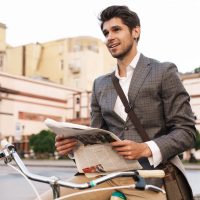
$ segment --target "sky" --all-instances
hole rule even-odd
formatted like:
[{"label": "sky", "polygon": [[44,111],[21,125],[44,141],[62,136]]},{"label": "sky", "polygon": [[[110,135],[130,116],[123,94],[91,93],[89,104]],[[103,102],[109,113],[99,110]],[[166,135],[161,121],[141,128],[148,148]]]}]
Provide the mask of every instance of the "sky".
[{"label": "sky", "polygon": [[98,15],[105,7],[112,5],[126,5],[137,13],[140,18],[141,24],[141,36],[138,46],[138,50],[146,56],[156,59],[162,62],[167,61],[172,62],[176,64],[180,72],[191,72],[196,68],[200,66],[200,0],[0,0],[0,23],[4,23],[7,27],[6,32],[6,40],[9,45],[14,46],[20,46],[26,44],[39,42],[41,43],[54,40],[78,36],[90,36],[98,38],[104,41],[104,37],[99,27]]}]

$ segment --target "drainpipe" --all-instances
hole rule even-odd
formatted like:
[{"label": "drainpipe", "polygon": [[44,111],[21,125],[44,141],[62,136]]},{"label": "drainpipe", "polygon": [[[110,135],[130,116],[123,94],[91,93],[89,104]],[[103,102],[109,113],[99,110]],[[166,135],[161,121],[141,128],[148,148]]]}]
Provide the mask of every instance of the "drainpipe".
[{"label": "drainpipe", "polygon": [[22,76],[26,76],[26,46],[24,46],[26,45],[22,46]]}]

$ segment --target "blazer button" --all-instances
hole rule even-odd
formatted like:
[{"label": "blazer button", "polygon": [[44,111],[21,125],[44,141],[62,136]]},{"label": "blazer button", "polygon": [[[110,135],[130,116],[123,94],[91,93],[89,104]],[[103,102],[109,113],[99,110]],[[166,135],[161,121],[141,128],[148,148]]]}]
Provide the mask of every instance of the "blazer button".
[{"label": "blazer button", "polygon": [[125,125],[124,130],[127,131],[128,129],[127,125],[126,127]]}]

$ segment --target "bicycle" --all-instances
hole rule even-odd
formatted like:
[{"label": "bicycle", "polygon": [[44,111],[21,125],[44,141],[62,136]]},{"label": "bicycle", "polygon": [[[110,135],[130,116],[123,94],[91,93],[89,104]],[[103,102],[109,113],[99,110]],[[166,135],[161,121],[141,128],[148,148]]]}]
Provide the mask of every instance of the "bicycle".
[{"label": "bicycle", "polygon": [[[4,142],[1,142],[2,149],[0,152],[0,158],[4,159],[4,163],[14,168],[10,163],[13,159],[15,163],[16,163],[19,168],[20,169],[15,168],[31,185],[38,199],[39,200],[41,200],[40,196],[33,185],[29,180],[45,183],[50,185],[52,189],[53,195],[53,199],[55,200],[59,200],[69,198],[73,196],[78,195],[85,193],[94,192],[102,190],[116,189],[123,188],[132,188],[142,190],[153,190],[151,191],[166,193],[163,189],[153,185],[147,185],[144,178],[162,178],[166,175],[165,174],[163,170],[138,170],[123,172],[114,172],[107,175],[101,176],[101,177],[86,183],[79,184],[61,180],[57,177],[54,176],[48,177],[43,176],[31,173],[24,164],[17,152],[15,147],[11,144],[6,141],[2,141]],[[136,183],[131,185],[125,186],[96,189],[84,191],[79,192],[60,197],[60,187],[68,187],[70,188],[83,190],[84,189],[93,188],[97,185],[117,177],[133,177]]]}]

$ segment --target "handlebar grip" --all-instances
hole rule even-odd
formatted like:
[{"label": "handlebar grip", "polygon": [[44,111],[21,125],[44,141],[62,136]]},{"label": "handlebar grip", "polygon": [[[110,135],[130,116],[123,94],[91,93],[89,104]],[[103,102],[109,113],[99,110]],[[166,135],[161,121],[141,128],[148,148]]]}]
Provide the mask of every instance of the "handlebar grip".
[{"label": "handlebar grip", "polygon": [[164,178],[165,176],[165,172],[162,170],[137,170],[140,176],[144,178]]}]

